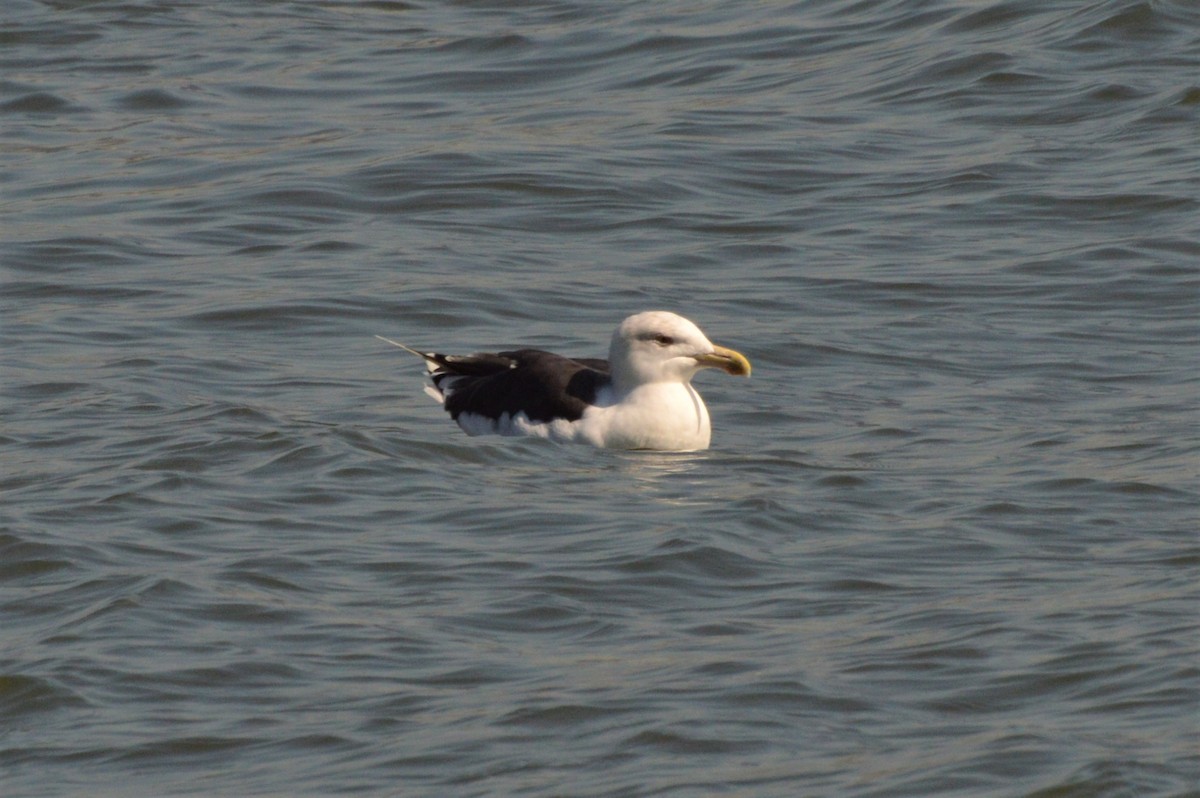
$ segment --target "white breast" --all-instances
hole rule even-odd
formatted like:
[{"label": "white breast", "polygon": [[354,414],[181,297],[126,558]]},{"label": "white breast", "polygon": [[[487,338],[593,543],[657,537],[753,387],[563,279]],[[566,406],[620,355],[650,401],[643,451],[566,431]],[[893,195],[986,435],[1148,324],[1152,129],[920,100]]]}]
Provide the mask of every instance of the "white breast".
[{"label": "white breast", "polygon": [[688,451],[708,448],[712,436],[709,415],[703,400],[689,383],[654,383],[637,387],[623,397],[619,403],[614,403],[611,397],[600,397],[597,406],[588,409],[577,424],[580,437],[597,445],[609,448]]}]

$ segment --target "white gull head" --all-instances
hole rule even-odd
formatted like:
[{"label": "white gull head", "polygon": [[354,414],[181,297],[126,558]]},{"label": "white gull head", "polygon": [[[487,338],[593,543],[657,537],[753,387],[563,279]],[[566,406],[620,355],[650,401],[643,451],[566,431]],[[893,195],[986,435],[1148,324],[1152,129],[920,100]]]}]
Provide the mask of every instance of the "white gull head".
[{"label": "white gull head", "polygon": [[751,364],[739,353],[713,344],[693,322],[674,313],[663,311],[647,311],[626,318],[614,332],[610,346],[609,361],[614,388],[619,396],[640,386],[656,383],[671,383],[688,384],[697,371],[706,367],[715,367],[737,376],[749,376]]}]

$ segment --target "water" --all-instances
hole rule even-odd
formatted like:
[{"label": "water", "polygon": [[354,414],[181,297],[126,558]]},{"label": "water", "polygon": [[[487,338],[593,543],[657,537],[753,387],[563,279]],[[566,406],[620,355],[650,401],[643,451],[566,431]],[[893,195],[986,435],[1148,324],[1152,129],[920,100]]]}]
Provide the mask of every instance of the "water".
[{"label": "water", "polygon": [[[5,4],[0,67],[0,266],[0,497],[0,794],[6,796],[260,795],[801,796],[1200,796],[1200,564],[1196,363],[1200,362],[1200,43],[1193,3],[1108,1],[697,3],[11,2]],[[696,379],[714,417],[713,449],[689,455],[601,452],[528,440],[465,438],[420,391],[419,366],[372,336],[458,352],[520,343],[597,356],[620,317],[650,307],[677,310],[755,362],[749,382],[709,372]]]}]

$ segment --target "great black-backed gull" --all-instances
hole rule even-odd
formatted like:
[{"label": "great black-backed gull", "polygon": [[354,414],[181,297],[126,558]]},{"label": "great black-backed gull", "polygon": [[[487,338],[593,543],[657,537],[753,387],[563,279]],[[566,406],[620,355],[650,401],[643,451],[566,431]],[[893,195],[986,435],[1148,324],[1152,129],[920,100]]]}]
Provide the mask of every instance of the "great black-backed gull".
[{"label": "great black-backed gull", "polygon": [[417,351],[395,341],[378,337],[424,359],[432,385],[425,388],[448,412],[467,434],[533,435],[564,442],[581,442],[604,448],[685,451],[707,449],[712,431],[707,407],[689,381],[701,368],[714,367],[736,376],[750,376],[751,364],[740,352],[713,344],[694,323],[674,313],[650,310],[624,319],[612,336],[608,359],[574,359],[535,349],[529,349],[459,356]]}]

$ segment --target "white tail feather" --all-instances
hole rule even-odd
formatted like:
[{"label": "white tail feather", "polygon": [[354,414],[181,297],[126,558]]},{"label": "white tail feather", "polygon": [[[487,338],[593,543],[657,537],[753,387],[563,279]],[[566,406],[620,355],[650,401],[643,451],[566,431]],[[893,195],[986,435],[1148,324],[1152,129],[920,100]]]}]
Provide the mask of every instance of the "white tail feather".
[{"label": "white tail feather", "polygon": [[[375,337],[423,359],[425,362],[427,370],[431,374],[436,371],[439,367],[436,361],[432,359],[430,355],[415,350],[401,343],[377,334]],[[444,404],[445,398],[444,394],[435,386],[426,384],[423,388],[424,392],[434,399],[440,404]]]},{"label": "white tail feather", "polygon": [[431,355],[413,349],[404,344],[377,334],[375,337],[414,355],[421,358],[425,361],[427,370],[430,374],[440,368],[436,361],[432,359]]},{"label": "white tail feather", "polygon": [[413,349],[403,344],[380,335],[376,335],[375,337],[404,350],[427,361],[430,359],[428,355]]}]

